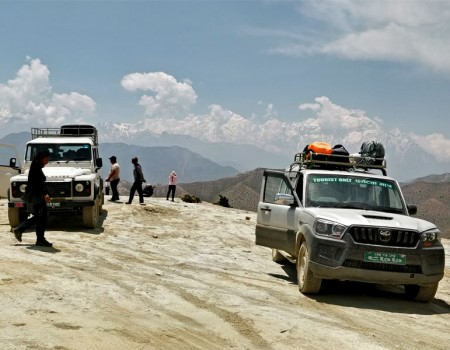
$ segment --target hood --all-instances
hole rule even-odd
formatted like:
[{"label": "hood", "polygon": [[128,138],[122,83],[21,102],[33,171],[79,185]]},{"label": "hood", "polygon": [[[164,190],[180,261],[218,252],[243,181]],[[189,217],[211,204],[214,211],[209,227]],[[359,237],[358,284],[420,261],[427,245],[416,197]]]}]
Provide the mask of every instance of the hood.
[{"label": "hood", "polygon": [[346,209],[328,208],[308,208],[304,211],[316,218],[322,218],[333,222],[340,223],[346,226],[364,226],[387,227],[412,230],[416,230],[421,232],[437,227],[433,223],[420,219],[406,215],[395,214],[369,210]]},{"label": "hood", "polygon": [[87,175],[91,174],[91,170],[89,169],[73,167],[52,167],[47,166],[43,168],[43,171],[48,180],[51,178],[74,178],[81,175]]}]

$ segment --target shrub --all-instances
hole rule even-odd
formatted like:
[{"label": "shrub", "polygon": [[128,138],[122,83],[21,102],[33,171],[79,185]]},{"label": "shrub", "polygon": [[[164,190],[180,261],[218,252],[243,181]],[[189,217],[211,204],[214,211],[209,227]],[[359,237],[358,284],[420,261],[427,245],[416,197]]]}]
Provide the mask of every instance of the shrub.
[{"label": "shrub", "polygon": [[223,207],[226,207],[231,208],[231,206],[230,206],[228,198],[219,194],[219,201],[216,203],[213,204],[219,205]]},{"label": "shrub", "polygon": [[182,202],[183,201],[189,203],[201,203],[201,201],[198,197],[187,194],[186,194],[181,197]]}]

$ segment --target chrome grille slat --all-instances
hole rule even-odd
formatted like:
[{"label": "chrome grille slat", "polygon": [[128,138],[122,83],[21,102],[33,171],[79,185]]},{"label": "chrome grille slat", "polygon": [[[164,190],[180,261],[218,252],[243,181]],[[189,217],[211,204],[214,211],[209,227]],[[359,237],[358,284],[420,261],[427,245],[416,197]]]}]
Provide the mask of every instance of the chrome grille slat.
[{"label": "chrome grille slat", "polygon": [[[378,227],[356,226],[350,227],[348,232],[356,243],[365,244],[372,244],[395,247],[415,247],[419,240],[419,235],[417,231],[397,229],[392,229],[388,227]],[[381,236],[380,231],[390,231],[390,237],[388,238]]]},{"label": "chrome grille slat", "polygon": [[50,197],[54,198],[63,197],[72,197],[72,183],[70,182],[47,182],[46,185],[48,189]]}]

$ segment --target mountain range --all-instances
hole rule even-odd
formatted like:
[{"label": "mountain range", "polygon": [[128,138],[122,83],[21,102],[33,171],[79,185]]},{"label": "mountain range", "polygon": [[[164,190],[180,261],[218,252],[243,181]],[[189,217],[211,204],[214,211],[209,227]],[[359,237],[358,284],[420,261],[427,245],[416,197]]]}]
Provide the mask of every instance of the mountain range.
[{"label": "mountain range", "polygon": [[[231,166],[221,165],[185,148],[176,146],[166,147],[159,146],[155,147],[150,147],[135,145],[129,145],[121,142],[113,143],[104,142],[99,144],[100,154],[103,160],[102,175],[106,177],[110,167],[109,157],[116,156],[121,168],[121,179],[132,182],[133,178],[133,166],[131,163],[131,158],[137,156],[141,165],[146,179],[148,183],[156,184],[158,183],[165,184],[171,171],[175,170],[180,181],[189,182],[214,180],[235,175],[240,172]],[[19,160],[23,161],[26,143],[31,140],[31,134],[27,132],[8,134],[0,140],[0,143],[15,145],[19,156]]]},{"label": "mountain range", "polygon": [[[283,124],[277,123],[265,126],[266,133],[254,131],[248,126],[245,144],[228,141],[226,137],[215,137],[218,141],[213,142],[207,141],[208,137],[195,137],[163,131],[158,126],[156,120],[154,125],[149,122],[136,124],[116,123],[101,123],[97,125],[101,142],[118,142],[146,146],[171,146],[176,145],[190,150],[221,165],[229,165],[240,171],[246,171],[258,168],[283,168],[287,166],[296,153],[300,152],[308,143],[315,141],[325,141],[332,145],[341,144],[351,153],[358,153],[364,141],[375,140],[383,144],[385,149],[388,174],[400,181],[406,181],[416,178],[433,174],[442,174],[449,170],[450,164],[439,162],[427,153],[415,142],[411,136],[396,129],[383,133],[376,124],[360,119],[356,130],[348,134],[340,128],[326,127],[307,124]],[[248,125],[244,123],[240,128],[245,129]],[[235,126],[234,131],[240,132]]]},{"label": "mountain range", "polygon": [[[208,118],[191,122],[189,130],[183,128],[185,121],[177,123],[173,120],[169,123],[161,119],[146,119],[135,124],[106,122],[95,124],[98,130],[101,154],[106,162],[104,169],[109,167],[107,158],[113,154],[119,157],[119,162],[124,164],[124,179],[131,179],[131,171],[126,165],[133,155],[143,159],[141,165],[149,172],[148,177],[153,183],[165,183],[167,175],[172,169],[178,171],[182,182],[214,180],[258,168],[284,168],[290,163],[296,153],[301,151],[311,141],[325,141],[332,145],[341,144],[351,153],[359,153],[363,141],[375,140],[382,143],[385,149],[388,175],[404,182],[429,175],[447,173],[450,164],[438,161],[417,144],[412,136],[397,129],[384,132],[378,123],[357,113],[353,115],[339,116],[327,123],[316,119],[309,119],[299,123],[284,123],[277,120],[269,120],[261,125],[253,124],[248,120],[233,115],[213,120]],[[17,144],[20,153],[29,137],[28,132],[6,135],[1,142]]]}]

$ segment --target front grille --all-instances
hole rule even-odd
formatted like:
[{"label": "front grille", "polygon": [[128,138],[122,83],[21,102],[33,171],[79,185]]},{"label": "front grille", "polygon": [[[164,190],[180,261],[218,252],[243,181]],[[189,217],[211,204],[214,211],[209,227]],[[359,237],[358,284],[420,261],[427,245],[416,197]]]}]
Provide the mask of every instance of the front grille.
[{"label": "front grille", "polygon": [[381,227],[358,227],[354,226],[349,228],[349,233],[356,243],[366,244],[370,244],[394,247],[415,247],[419,240],[419,235],[418,231],[385,228]]},{"label": "front grille", "polygon": [[47,182],[46,184],[51,198],[66,197],[72,197],[72,183],[70,182]]},{"label": "front grille", "polygon": [[343,265],[344,267],[355,268],[359,269],[381,271],[392,272],[409,273],[420,274],[422,273],[422,269],[420,265],[403,265],[387,264],[366,262],[353,259],[346,259]]}]

